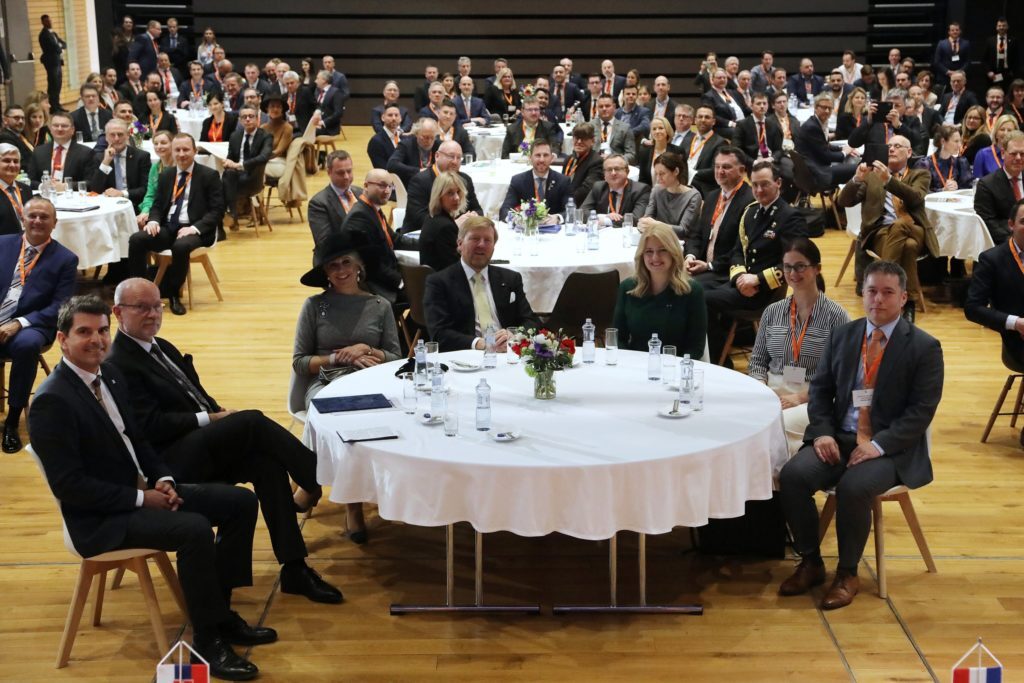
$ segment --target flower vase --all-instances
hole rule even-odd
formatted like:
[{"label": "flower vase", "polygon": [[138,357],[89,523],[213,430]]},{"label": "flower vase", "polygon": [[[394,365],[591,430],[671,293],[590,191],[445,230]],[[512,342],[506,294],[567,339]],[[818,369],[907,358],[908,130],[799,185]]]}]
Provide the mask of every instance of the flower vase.
[{"label": "flower vase", "polygon": [[536,223],[526,223],[523,228],[524,241],[527,247],[527,252],[529,256],[538,256],[540,252],[540,243],[539,228]]},{"label": "flower vase", "polygon": [[550,400],[555,399],[557,394],[555,377],[553,368],[545,368],[547,369],[536,370],[534,376],[534,398],[540,400]]}]

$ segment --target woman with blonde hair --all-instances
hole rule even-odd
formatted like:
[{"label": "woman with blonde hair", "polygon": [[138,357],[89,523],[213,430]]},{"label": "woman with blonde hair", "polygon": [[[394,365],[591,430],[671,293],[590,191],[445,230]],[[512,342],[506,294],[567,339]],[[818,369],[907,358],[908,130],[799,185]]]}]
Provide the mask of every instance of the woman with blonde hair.
[{"label": "woman with blonde hair", "polygon": [[669,143],[674,132],[673,124],[665,117],[652,117],[649,134],[651,145],[643,144],[639,145],[637,161],[639,169],[639,181],[648,185],[653,185],[654,169],[654,164],[662,154],[668,151],[680,153],[681,149]]},{"label": "woman with blonde hair", "polygon": [[458,227],[465,213],[467,204],[467,188],[461,177],[457,173],[449,171],[439,174],[433,184],[428,206],[429,217],[423,223],[419,240],[420,264],[429,266],[437,272],[459,260],[457,245]]},{"label": "woman with blonde hair", "polygon": [[854,87],[847,96],[845,106],[842,112],[838,114],[835,135],[838,140],[846,140],[855,129],[860,127],[868,105],[868,94],[862,87]]},{"label": "woman with blonde hair", "polygon": [[49,118],[46,112],[40,104],[30,104],[24,108],[26,118],[23,133],[23,138],[31,149],[41,144],[45,144],[53,140],[48,128]]},{"label": "woman with blonde hair", "polygon": [[493,85],[486,92],[484,98],[488,112],[497,113],[509,120],[513,119],[518,113],[522,105],[521,96],[517,88],[512,71],[507,67],[503,67],[497,74]]},{"label": "woman with blonde hair", "polygon": [[707,315],[703,286],[687,274],[683,252],[672,226],[656,221],[648,224],[641,236],[635,255],[635,277],[628,278],[620,283],[614,315],[614,325],[619,331],[619,347],[644,352],[653,333],[657,333],[663,344],[675,346],[679,356],[688,353],[694,359],[703,358],[707,334]]},{"label": "woman with blonde hair", "polygon": [[1004,114],[997,118],[992,129],[991,142],[988,146],[980,149],[975,157],[973,164],[973,177],[977,180],[995,171],[1003,168],[1002,143],[1003,139],[1008,132],[1020,130],[1016,117],[1010,114]]}]

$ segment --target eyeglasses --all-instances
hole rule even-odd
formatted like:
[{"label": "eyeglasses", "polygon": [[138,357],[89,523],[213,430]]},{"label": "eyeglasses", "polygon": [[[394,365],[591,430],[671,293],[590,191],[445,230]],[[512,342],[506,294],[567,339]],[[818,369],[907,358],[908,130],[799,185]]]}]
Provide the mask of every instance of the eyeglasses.
[{"label": "eyeglasses", "polygon": [[795,264],[783,264],[782,268],[785,273],[791,273],[802,274],[808,269],[812,267],[812,265],[807,263],[799,263]]},{"label": "eyeglasses", "polygon": [[134,309],[140,313],[145,313],[149,312],[158,313],[162,312],[166,305],[162,302],[154,305],[140,304],[119,304],[120,307],[125,308]]},{"label": "eyeglasses", "polygon": [[394,187],[392,183],[388,183],[377,181],[365,181],[363,186],[374,185],[378,185],[385,188],[392,188]]}]

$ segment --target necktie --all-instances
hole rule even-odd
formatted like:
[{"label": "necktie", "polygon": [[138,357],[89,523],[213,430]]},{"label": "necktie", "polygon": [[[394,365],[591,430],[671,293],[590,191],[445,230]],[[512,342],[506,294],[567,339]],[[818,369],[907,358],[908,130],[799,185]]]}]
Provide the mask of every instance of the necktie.
[{"label": "necktie", "polygon": [[[0,305],[0,324],[5,323],[12,319],[16,312],[22,287],[21,274],[23,267],[27,272],[27,265],[31,263],[37,252],[36,248],[26,243],[25,253],[21,268],[15,267],[13,275],[7,296]],[[12,297],[16,291],[17,295]]]},{"label": "necktie", "polygon": [[543,178],[535,177],[535,187],[536,195],[539,200],[545,200],[545,184]]},{"label": "necktie", "polygon": [[318,104],[322,104],[324,98],[325,92],[324,90],[320,90],[319,92],[318,90],[317,102]]},{"label": "necktie", "polygon": [[98,374],[91,383],[91,387],[98,402],[105,408],[105,405],[103,399],[101,385],[101,378]]},{"label": "necktie", "polygon": [[596,115],[596,102],[593,102],[591,105],[590,120],[594,119]]},{"label": "necktie", "polygon": [[473,298],[481,333],[485,332],[488,327],[493,323],[489,302],[487,297],[483,275],[478,272],[472,277],[473,285]]},{"label": "necktie", "polygon": [[[881,329],[876,328],[869,339],[866,348],[864,363],[867,368],[873,368],[875,363],[884,348],[885,338],[884,333]],[[857,434],[857,445],[871,441],[872,431],[870,417],[870,407],[863,407],[858,409]],[[875,385],[876,376],[868,377],[865,372],[863,387],[873,389]]]},{"label": "necktie", "polygon": [[608,126],[609,126],[608,122],[604,122],[602,129],[602,142],[606,142],[608,139]]},{"label": "necktie", "polygon": [[171,375],[182,390],[184,390],[195,403],[198,409],[208,412],[212,412],[212,407],[195,385],[189,379],[181,369],[165,355],[155,341],[151,345],[150,352],[154,359]]},{"label": "necktie", "polygon": [[91,132],[94,139],[99,136],[99,128],[97,119],[98,115],[95,111],[89,114],[90,120]]},{"label": "necktie", "polygon": [[400,143],[400,136],[397,130],[393,133],[393,141],[395,146],[397,147]]},{"label": "necktie", "polygon": [[611,208],[617,213],[619,208],[618,204],[619,192],[617,191],[610,191],[610,200]]},{"label": "necktie", "polygon": [[170,40],[170,46],[171,50],[176,49],[176,36],[171,35]]},{"label": "necktie", "polygon": [[171,82],[169,70],[164,70],[164,82],[165,92],[169,93],[171,89]]},{"label": "necktie", "polygon": [[121,190],[125,189],[124,175],[122,171],[123,153],[119,153],[114,156],[113,165],[115,189]]},{"label": "necktie", "polygon": [[767,146],[766,141],[765,126],[764,121],[758,121],[758,130],[759,152],[762,157],[766,157],[770,156],[770,152]]},{"label": "necktie", "polygon": [[174,192],[175,199],[173,201],[173,212],[170,216],[168,223],[172,231],[176,232],[180,224],[182,207],[185,197],[185,189],[188,178],[187,172],[181,170]]},{"label": "necktie", "polygon": [[1021,176],[1019,175],[1011,179],[1011,183],[1015,198],[1016,201],[1020,201],[1022,198],[1021,180]]},{"label": "necktie", "polygon": [[610,95],[611,93],[612,95],[612,88],[613,84],[611,79],[606,79],[605,86],[605,93]]},{"label": "necktie", "polygon": [[243,162],[250,157],[251,150],[250,139],[250,134],[245,134],[244,141],[242,151],[242,160]]}]

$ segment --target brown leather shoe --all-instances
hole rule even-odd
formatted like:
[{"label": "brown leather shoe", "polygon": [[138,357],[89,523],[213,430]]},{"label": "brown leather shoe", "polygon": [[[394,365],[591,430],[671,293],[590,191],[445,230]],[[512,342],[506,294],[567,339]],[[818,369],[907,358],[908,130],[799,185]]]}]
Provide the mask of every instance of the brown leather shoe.
[{"label": "brown leather shoe", "polygon": [[850,604],[859,591],[859,578],[842,572],[838,572],[829,590],[823,599],[821,605],[822,610],[832,610],[844,607]]},{"label": "brown leather shoe", "polygon": [[783,596],[794,596],[806,593],[813,587],[824,583],[826,573],[824,564],[814,564],[805,559],[801,561],[792,575],[783,581],[779,588],[779,594]]}]

